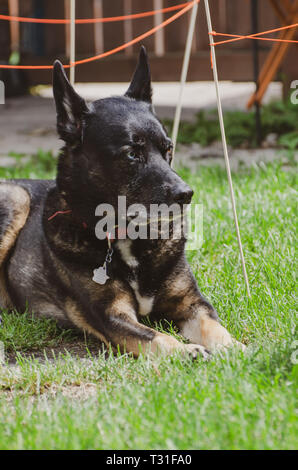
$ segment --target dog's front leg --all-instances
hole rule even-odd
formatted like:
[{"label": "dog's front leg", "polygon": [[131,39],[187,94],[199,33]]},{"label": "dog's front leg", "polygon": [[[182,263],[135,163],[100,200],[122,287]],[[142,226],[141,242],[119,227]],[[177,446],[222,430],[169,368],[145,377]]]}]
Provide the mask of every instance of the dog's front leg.
[{"label": "dog's front leg", "polygon": [[235,345],[239,345],[243,351],[246,347],[233,338],[226,328],[219,323],[218,319],[214,318],[214,314],[205,303],[199,304],[191,310],[193,311],[184,319],[177,322],[181,335],[193,343],[197,343],[202,345],[210,351],[224,347],[229,347]]},{"label": "dog's front leg", "polygon": [[173,274],[165,283],[158,303],[160,314],[169,320],[173,320],[179,328],[180,334],[193,343],[200,344],[210,351],[223,347],[228,347],[236,344],[243,349],[246,347],[234,339],[226,329],[220,323],[216,311],[203,297],[198,290],[196,282],[191,273],[188,265],[184,263],[178,272]]},{"label": "dog's front leg", "polygon": [[114,309],[112,305],[105,317],[105,328],[104,335],[107,341],[116,353],[119,348],[121,352],[133,353],[136,358],[142,353],[146,355],[150,353],[170,355],[176,351],[180,351],[184,354],[189,354],[194,358],[200,355],[206,359],[208,354],[204,347],[192,344],[183,344],[170,335],[164,334],[156,331],[139,323],[135,315],[125,312],[124,308],[122,312]]},{"label": "dog's front leg", "polygon": [[127,299],[117,298],[106,307],[105,312],[99,316],[98,312],[103,309],[101,304],[93,305],[93,315],[88,319],[92,329],[96,331],[100,331],[106,344],[111,345],[115,353],[119,350],[124,353],[132,353],[136,358],[140,353],[147,354],[152,353],[169,355],[176,351],[180,351],[184,354],[192,356],[194,358],[200,355],[206,360],[209,354],[204,347],[194,344],[183,344],[170,335],[164,334],[139,323],[136,314],[133,304]]}]

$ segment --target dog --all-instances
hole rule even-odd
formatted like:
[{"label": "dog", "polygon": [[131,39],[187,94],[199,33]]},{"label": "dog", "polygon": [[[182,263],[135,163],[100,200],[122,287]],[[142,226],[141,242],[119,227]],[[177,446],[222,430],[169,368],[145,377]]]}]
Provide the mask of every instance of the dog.
[{"label": "dog", "polygon": [[[7,180],[0,183],[0,291],[1,307],[23,311],[28,307],[36,315],[53,318],[63,326],[73,326],[90,333],[115,351],[130,353],[137,357],[141,353],[171,354],[176,350],[193,357],[202,356],[207,359],[209,353],[216,348],[239,344],[220,323],[215,309],[201,294],[185,256],[185,236],[175,239],[130,239],[121,237],[116,232],[115,239],[99,239],[94,231],[97,223],[96,209],[101,202],[116,207],[118,195],[125,196],[129,205],[141,202],[146,207],[153,203],[186,205],[191,202],[193,191],[171,168],[172,143],[152,107],[151,75],[146,50],[142,46],[136,69],[126,95],[100,99],[88,105],[76,92],[69,82],[60,61],[55,61],[53,69],[53,89],[57,114],[57,131],[64,144],[59,157],[56,181],[28,180]],[[170,335],[156,331],[139,321],[146,316],[152,319],[166,319],[174,323],[188,343],[180,341]]]}]

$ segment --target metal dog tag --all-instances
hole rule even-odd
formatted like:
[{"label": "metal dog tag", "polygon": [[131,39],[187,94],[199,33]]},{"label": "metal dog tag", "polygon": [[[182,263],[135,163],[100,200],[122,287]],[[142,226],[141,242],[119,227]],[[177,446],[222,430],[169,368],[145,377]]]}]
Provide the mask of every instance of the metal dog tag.
[{"label": "metal dog tag", "polygon": [[92,280],[96,283],[101,284],[99,285],[104,285],[109,278],[110,280],[110,276],[107,273],[107,269],[111,263],[112,261],[113,251],[110,238],[111,238],[111,234],[109,233],[107,239],[108,237],[108,249],[106,255],[105,261],[103,265],[103,266],[98,268],[93,271],[93,278]]},{"label": "metal dog tag", "polygon": [[107,275],[106,264],[105,262],[103,266],[98,268],[93,271],[93,281],[103,286],[110,277]]}]

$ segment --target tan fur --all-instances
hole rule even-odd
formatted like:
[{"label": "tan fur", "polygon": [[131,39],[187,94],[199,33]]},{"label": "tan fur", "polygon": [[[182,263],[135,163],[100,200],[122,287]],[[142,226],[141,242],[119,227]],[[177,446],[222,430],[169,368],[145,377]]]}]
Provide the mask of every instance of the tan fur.
[{"label": "tan fur", "polygon": [[65,308],[67,314],[69,318],[73,323],[75,325],[79,328],[86,332],[91,334],[98,338],[101,341],[108,345],[108,343],[103,335],[101,334],[91,326],[87,323],[84,317],[81,313],[78,306],[75,301],[74,301],[70,298],[66,299]]},{"label": "tan fur", "polygon": [[201,355],[204,359],[208,359],[208,354],[203,346],[196,344],[184,344],[180,342],[171,336],[162,333],[158,333],[152,342],[150,348],[152,353],[163,354],[169,355],[176,351],[182,352],[185,355],[190,355],[194,357]]},{"label": "tan fur", "polygon": [[8,294],[5,280],[4,269],[0,267],[0,308],[12,308],[13,306],[12,302]]},{"label": "tan fur", "polygon": [[215,349],[218,347],[225,346],[225,347],[233,345],[233,339],[229,332],[219,323],[213,319],[206,315],[203,315],[200,320],[201,338],[200,343],[211,350]]},{"label": "tan fur", "polygon": [[[141,353],[146,355],[151,353],[156,354],[170,354],[177,350],[184,351],[184,345],[176,340],[176,339],[168,335],[156,332],[156,334],[152,342],[141,341],[136,337],[130,336],[123,339],[119,338],[122,344],[119,344],[120,347],[127,352],[132,352],[135,357],[138,357]],[[144,330],[148,328],[144,326]]]},{"label": "tan fur", "polygon": [[133,320],[137,321],[136,317],[135,310],[131,303],[131,298],[129,294],[124,292],[120,292],[116,294],[116,298],[115,299],[109,308],[113,313],[115,315],[120,315],[124,314],[126,315]]},{"label": "tan fur", "polygon": [[184,351],[185,349],[185,345],[177,340],[173,337],[172,336],[161,333],[157,333],[156,337],[153,340],[150,347],[151,347],[151,352],[155,353],[170,354],[174,352],[175,351]]},{"label": "tan fur", "polygon": [[180,342],[173,337],[169,335],[157,332],[155,332],[155,337],[151,342],[141,341],[136,338],[132,336],[128,337],[122,339],[123,346],[119,345],[122,350],[133,353],[134,356],[137,357],[141,354],[150,355],[150,354],[157,355],[170,355],[177,351],[182,353],[185,355],[191,354],[194,358],[198,355],[202,355],[206,359],[208,355],[207,354],[202,346],[195,344],[184,344]]},{"label": "tan fur", "polygon": [[15,244],[18,234],[25,224],[30,211],[30,196],[24,189],[18,186],[10,184],[1,183],[0,188],[0,196],[4,196],[4,200],[7,198],[12,205],[13,215],[13,219],[11,223],[3,237],[0,241],[0,292],[1,308],[12,308],[12,303],[7,291],[4,272],[4,263],[11,249]]},{"label": "tan fur", "polygon": [[205,346],[209,350],[219,349],[234,346],[236,346],[245,352],[246,346],[235,339],[230,334],[221,324],[207,316],[202,318],[201,327],[201,334],[202,340],[201,344]]},{"label": "tan fur", "polygon": [[224,347],[229,347],[233,345],[239,345],[243,351],[246,347],[234,339],[226,329],[220,323],[209,316],[206,307],[203,306],[199,308],[195,317],[184,322],[180,327],[180,333],[191,342],[200,344],[210,351]]},{"label": "tan fur", "polygon": [[30,197],[28,193],[22,188],[18,186],[14,185],[6,184],[1,184],[0,188],[0,192],[5,194],[13,204],[14,216],[13,220],[11,224],[7,230],[4,236],[0,242],[0,265],[3,263],[8,253],[14,244],[16,240],[18,234],[25,224],[29,214],[30,208]]},{"label": "tan fur", "polygon": [[[176,277],[175,277],[168,282],[167,285],[167,291],[169,296],[186,296],[192,288],[192,283],[188,276],[188,273],[183,273]],[[191,302],[192,300],[193,296],[188,296],[191,297]]]},{"label": "tan fur", "polygon": [[185,269],[180,271],[178,274],[174,273],[167,281],[163,291],[163,295],[158,298],[158,307],[161,312],[171,312],[172,319],[179,319],[184,317],[185,312],[191,312],[194,304],[196,304],[198,299],[198,295],[193,285],[193,280],[190,275],[189,270]]}]

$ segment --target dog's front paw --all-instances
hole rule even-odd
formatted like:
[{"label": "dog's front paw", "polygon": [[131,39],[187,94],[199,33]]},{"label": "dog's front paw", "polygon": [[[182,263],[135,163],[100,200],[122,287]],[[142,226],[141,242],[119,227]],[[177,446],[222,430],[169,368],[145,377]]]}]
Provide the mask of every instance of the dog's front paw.
[{"label": "dog's front paw", "polygon": [[201,357],[206,361],[210,359],[211,355],[211,353],[203,346],[196,344],[187,344],[185,345],[186,349],[186,352],[194,359],[195,359],[200,356]]}]

